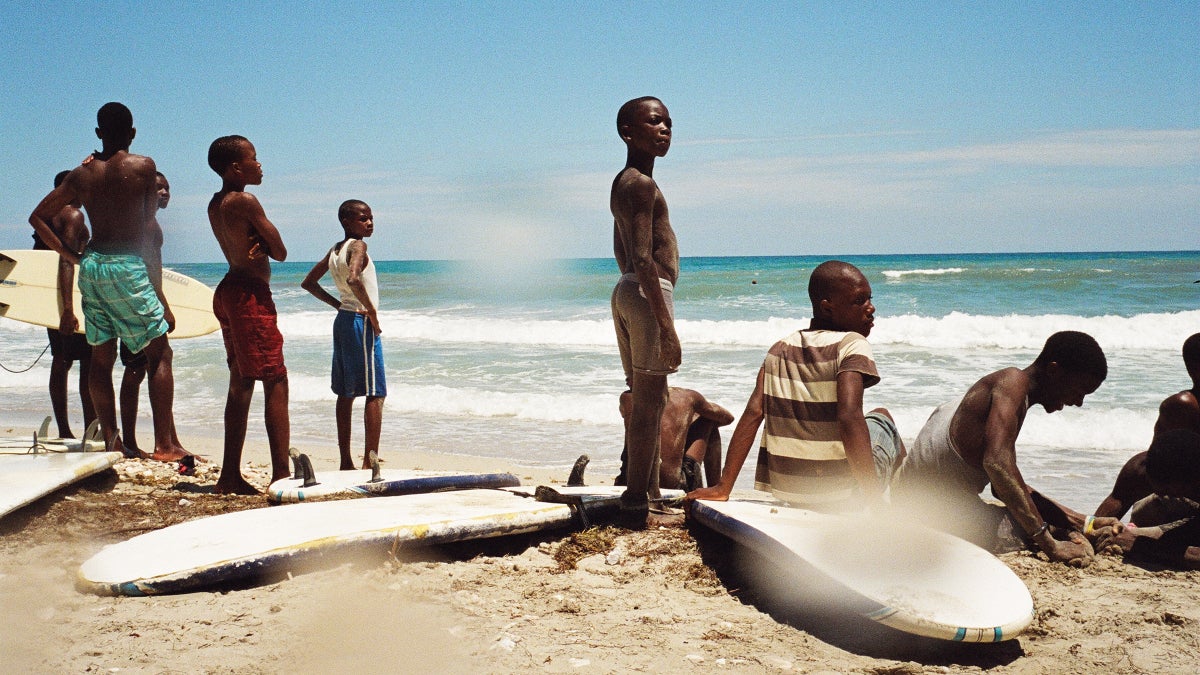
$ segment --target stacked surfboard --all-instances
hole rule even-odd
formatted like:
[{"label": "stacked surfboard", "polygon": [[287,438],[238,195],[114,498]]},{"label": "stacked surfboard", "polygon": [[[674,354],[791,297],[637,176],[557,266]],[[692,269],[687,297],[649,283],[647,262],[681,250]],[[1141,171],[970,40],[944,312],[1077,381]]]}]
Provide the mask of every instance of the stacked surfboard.
[{"label": "stacked surfboard", "polygon": [[[19,321],[52,328],[58,328],[63,307],[58,288],[59,255],[55,252],[40,250],[0,250],[0,316]],[[165,268],[162,275],[163,291],[175,317],[176,327],[169,337],[182,338],[202,336],[218,330],[219,326],[212,312],[213,291],[195,279]],[[74,312],[79,321],[78,333],[83,333],[85,329],[77,276],[72,295]]]}]

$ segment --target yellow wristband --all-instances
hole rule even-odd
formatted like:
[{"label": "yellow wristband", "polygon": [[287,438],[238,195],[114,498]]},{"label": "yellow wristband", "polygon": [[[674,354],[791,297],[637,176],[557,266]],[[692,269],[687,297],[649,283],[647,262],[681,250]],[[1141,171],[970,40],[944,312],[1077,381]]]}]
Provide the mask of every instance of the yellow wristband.
[{"label": "yellow wristband", "polygon": [[1084,533],[1085,535],[1090,534],[1094,532],[1094,526],[1095,516],[1087,516],[1085,522]]}]

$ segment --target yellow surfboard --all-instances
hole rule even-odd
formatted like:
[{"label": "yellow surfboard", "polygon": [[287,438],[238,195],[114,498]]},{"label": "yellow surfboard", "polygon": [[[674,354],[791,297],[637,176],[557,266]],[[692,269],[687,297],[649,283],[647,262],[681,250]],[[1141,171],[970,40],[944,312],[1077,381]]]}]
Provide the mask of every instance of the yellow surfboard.
[{"label": "yellow surfboard", "polygon": [[[62,307],[58,286],[58,255],[55,251],[35,250],[0,250],[0,316],[27,323],[54,328],[59,326]],[[163,291],[176,319],[176,329],[168,335],[172,338],[187,338],[205,335],[220,329],[212,310],[213,290],[191,277],[164,268],[162,278]],[[79,321],[78,333],[83,333],[85,328],[76,274],[76,283],[72,295],[75,314]]]}]

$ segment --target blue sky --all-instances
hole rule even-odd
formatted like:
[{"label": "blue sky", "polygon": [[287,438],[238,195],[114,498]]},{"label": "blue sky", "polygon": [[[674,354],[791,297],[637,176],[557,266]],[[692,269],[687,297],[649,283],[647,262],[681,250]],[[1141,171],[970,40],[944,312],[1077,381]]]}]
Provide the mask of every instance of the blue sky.
[{"label": "blue sky", "polygon": [[0,248],[25,248],[29,241],[28,214],[49,189],[53,175],[95,149],[95,110],[114,99],[131,107],[138,132],[132,151],[153,156],[173,184],[173,204],[162,213],[167,263],[219,260],[203,208],[220,182],[204,163],[208,144],[219,135],[242,133],[255,143],[267,177],[256,192],[290,248],[290,260],[313,260],[340,236],[335,209],[344,198],[362,198],[373,206],[377,227],[370,250],[379,259],[611,256],[610,181],[625,159],[613,120],[622,101],[645,93],[663,98],[675,121],[675,145],[655,169],[685,256],[1011,251],[1196,249],[1200,226],[1200,2],[983,3],[742,2],[176,3],[14,3],[0,6],[0,130]]}]

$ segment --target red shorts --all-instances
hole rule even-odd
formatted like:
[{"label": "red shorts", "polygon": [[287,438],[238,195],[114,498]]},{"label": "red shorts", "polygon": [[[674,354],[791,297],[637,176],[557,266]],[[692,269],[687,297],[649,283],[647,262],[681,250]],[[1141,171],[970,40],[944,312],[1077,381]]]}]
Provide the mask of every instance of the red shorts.
[{"label": "red shorts", "polygon": [[277,327],[277,314],[268,283],[260,280],[227,273],[214,293],[213,309],[221,327],[230,371],[243,378],[268,381],[274,381],[287,376],[283,354],[283,338]]}]

